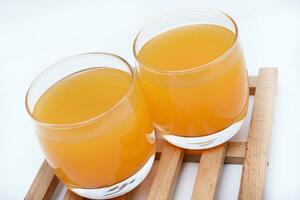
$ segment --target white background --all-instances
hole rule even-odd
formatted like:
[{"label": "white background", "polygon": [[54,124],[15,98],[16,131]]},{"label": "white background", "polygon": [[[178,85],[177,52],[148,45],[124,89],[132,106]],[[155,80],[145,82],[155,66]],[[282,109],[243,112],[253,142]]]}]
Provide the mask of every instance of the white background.
[{"label": "white background", "polygon": [[[299,128],[300,100],[300,1],[265,1],[257,0],[245,1],[237,0],[177,1],[173,0],[161,1],[94,1],[90,0],[72,1],[27,1],[0,0],[0,199],[23,199],[43,159],[42,153],[31,129],[31,125],[24,108],[24,96],[31,81],[44,69],[51,64],[65,57],[79,53],[95,51],[106,51],[119,54],[133,64],[132,43],[137,32],[150,20],[164,13],[178,8],[201,7],[208,7],[222,10],[230,14],[237,22],[240,30],[241,40],[250,74],[257,74],[259,66],[274,66],[279,68],[279,87],[270,142],[270,163],[266,178],[265,199],[269,200],[286,199],[293,200],[300,199],[300,132]],[[238,190],[241,166],[225,166],[217,199],[236,199]],[[183,170],[183,176],[190,177],[189,181],[180,179],[174,199],[189,199],[193,177],[197,169],[196,164],[185,164]]]}]

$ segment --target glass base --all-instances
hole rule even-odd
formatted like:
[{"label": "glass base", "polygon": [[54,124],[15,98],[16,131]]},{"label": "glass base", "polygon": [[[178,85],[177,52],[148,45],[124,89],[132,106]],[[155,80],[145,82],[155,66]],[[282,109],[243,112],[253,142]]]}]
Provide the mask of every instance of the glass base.
[{"label": "glass base", "polygon": [[210,135],[198,137],[185,137],[179,136],[163,133],[162,136],[170,143],[176,146],[187,149],[205,149],[217,146],[227,141],[231,138],[238,132],[242,125],[245,120],[245,118],[235,123],[234,123],[228,127],[220,131]]},{"label": "glass base", "polygon": [[70,188],[70,190],[79,195],[86,198],[95,199],[108,199],[120,196],[130,191],[140,184],[143,181],[150,171],[152,166],[155,159],[155,155],[152,155],[143,167],[136,173],[127,179],[121,182],[107,187],[101,188],[90,188],[92,189],[86,188]]}]

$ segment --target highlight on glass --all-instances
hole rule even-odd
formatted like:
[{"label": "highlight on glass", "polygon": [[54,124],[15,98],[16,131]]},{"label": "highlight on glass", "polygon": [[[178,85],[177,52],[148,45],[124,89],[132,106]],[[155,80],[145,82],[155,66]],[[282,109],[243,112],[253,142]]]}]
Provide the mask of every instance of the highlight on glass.
[{"label": "highlight on glass", "polygon": [[134,41],[133,50],[143,91],[153,119],[155,129],[169,142],[180,147],[190,149],[206,149],[224,143],[236,134],[245,120],[248,106],[248,87],[247,72],[241,47],[238,39],[239,35],[237,25],[231,17],[220,11],[209,9],[185,9],[169,13],[154,20],[147,25],[139,32]]},{"label": "highlight on glass", "polygon": [[150,170],[154,161],[155,149],[155,136],[153,130],[152,122],[142,95],[136,72],[126,61],[118,56],[107,53],[86,53],[65,59],[51,66],[36,78],[28,90],[26,97],[26,108],[33,121],[35,132],[49,164],[58,178],[72,191],[83,197],[98,199],[105,199],[119,196],[131,190],[141,183]]}]

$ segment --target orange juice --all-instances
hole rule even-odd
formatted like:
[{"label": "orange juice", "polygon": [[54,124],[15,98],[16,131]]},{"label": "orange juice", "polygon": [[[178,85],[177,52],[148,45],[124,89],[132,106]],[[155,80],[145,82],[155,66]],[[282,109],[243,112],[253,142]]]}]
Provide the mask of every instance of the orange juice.
[{"label": "orange juice", "polygon": [[143,45],[137,54],[140,78],[147,102],[150,108],[156,128],[166,133],[181,136],[193,137],[209,135],[221,131],[232,124],[245,118],[247,109],[248,95],[247,74],[241,49],[235,35],[231,30],[217,25],[201,24],[195,24],[174,28],[159,34],[155,36]]},{"label": "orange juice", "polygon": [[54,170],[55,174],[69,187],[92,188],[109,186],[124,180],[136,173],[148,160],[154,153],[154,137],[152,124],[143,98],[140,94],[140,87],[135,77],[131,78],[129,74],[121,70],[110,68],[103,68],[99,67],[85,70],[79,72],[71,75],[59,81],[43,93],[35,105],[33,112],[34,117],[43,123],[56,124],[52,126],[42,124],[37,127],[37,135],[48,162]]}]

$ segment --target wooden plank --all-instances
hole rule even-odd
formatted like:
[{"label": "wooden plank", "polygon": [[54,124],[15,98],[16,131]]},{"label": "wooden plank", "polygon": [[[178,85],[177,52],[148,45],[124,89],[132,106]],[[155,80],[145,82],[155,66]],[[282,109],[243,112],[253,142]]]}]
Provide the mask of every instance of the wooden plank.
[{"label": "wooden plank", "polygon": [[184,149],[179,148],[172,145],[168,143],[164,143],[164,144],[161,155],[159,165],[152,184],[150,190],[148,198],[150,200],[168,200],[172,198],[173,190],[176,183],[181,166],[183,158],[184,153]]},{"label": "wooden plank", "polygon": [[64,195],[64,200],[82,200],[87,199],[76,194],[69,190],[67,190],[65,196]]},{"label": "wooden plank", "polygon": [[227,143],[226,143],[219,146],[203,151],[202,154],[198,171],[192,195],[192,200],[213,200],[215,195],[218,183],[219,178],[223,167],[226,149],[227,147]]},{"label": "wooden plank", "polygon": [[265,175],[267,164],[268,154],[269,138],[269,134],[271,129],[272,115],[274,102],[274,98],[276,94],[277,80],[277,68],[261,68],[259,73],[257,86],[252,115],[248,137],[248,141],[246,147],[246,156],[244,162],[242,177],[241,182],[239,195],[239,199],[244,200],[259,200],[263,199],[263,194],[265,179]]},{"label": "wooden plank", "polygon": [[244,142],[228,142],[227,147],[226,156],[225,154],[225,159],[224,163],[227,164],[243,164],[244,159],[246,150],[246,143]]},{"label": "wooden plank", "polygon": [[248,76],[249,90],[249,94],[251,95],[255,95],[256,88],[257,76]]},{"label": "wooden plank", "polygon": [[46,160],[45,160],[41,166],[29,190],[24,199],[27,200],[50,200],[53,194],[54,193],[59,181],[52,171],[51,167],[48,164]]},{"label": "wooden plank", "polygon": [[[225,159],[224,163],[227,164],[243,164],[246,148],[246,143],[244,142],[228,142],[227,150],[225,155]],[[186,162],[199,162],[200,160],[201,154],[203,150],[185,150],[183,161]],[[157,136],[156,144],[157,148],[156,149],[156,155],[155,160],[159,160],[161,155],[162,149],[165,143],[168,143],[163,139]]]}]

